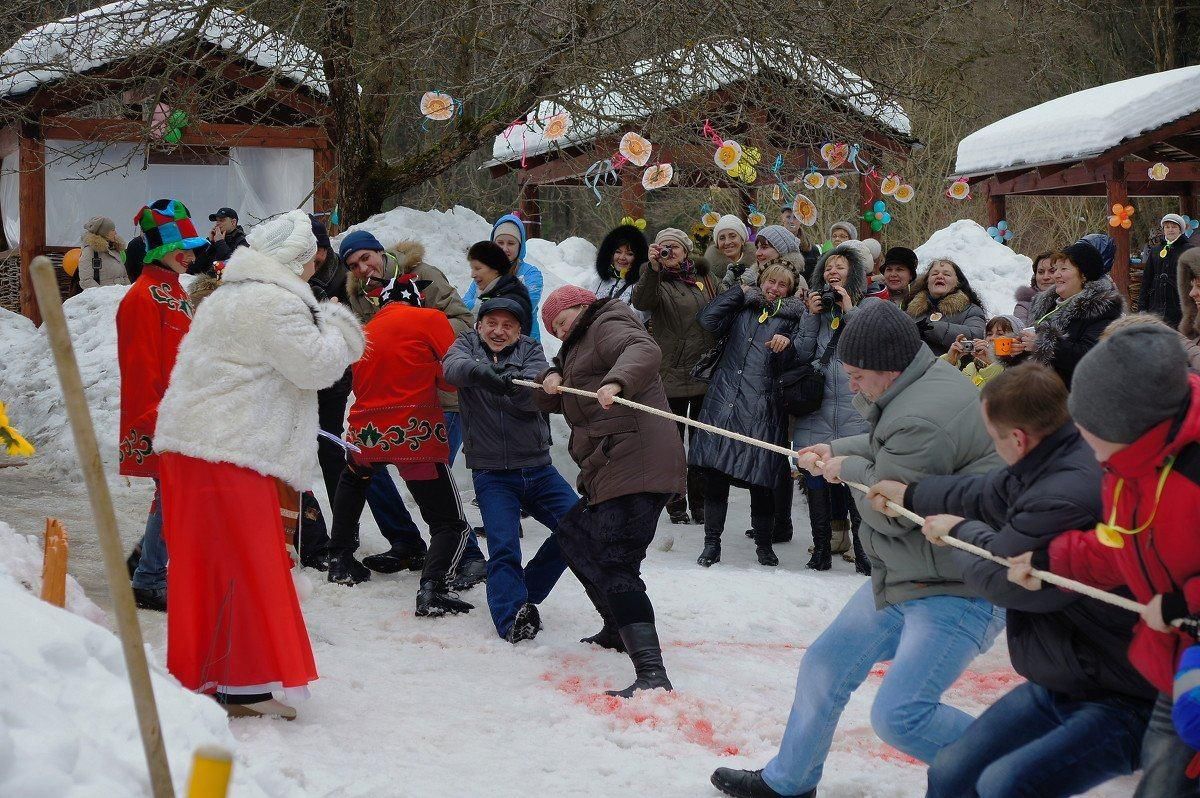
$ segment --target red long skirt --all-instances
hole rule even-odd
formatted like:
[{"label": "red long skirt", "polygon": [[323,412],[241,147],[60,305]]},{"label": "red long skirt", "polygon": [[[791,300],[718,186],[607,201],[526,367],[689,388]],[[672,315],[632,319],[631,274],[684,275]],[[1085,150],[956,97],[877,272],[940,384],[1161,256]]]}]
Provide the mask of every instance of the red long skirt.
[{"label": "red long skirt", "polygon": [[168,549],[167,669],[187,688],[196,691],[261,692],[302,689],[318,677],[309,639],[290,572],[291,564],[286,551],[275,479],[229,463],[205,461],[175,453],[163,453],[160,459],[164,534]]}]

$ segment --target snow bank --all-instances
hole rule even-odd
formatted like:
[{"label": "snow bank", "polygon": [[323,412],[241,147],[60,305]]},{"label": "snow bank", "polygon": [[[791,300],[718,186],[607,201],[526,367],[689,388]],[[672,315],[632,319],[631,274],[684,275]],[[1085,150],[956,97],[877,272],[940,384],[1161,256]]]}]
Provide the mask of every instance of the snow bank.
[{"label": "snow bank", "polygon": [[1054,99],[1000,120],[967,136],[959,143],[955,174],[983,173],[1023,164],[1033,165],[1078,159],[1102,152],[1121,142],[1200,110],[1200,69],[1197,65],[1142,76],[1092,88]]},{"label": "snow bank", "polygon": [[[107,795],[137,796],[151,793],[120,642],[114,634],[95,623],[41,601],[22,586],[23,554],[16,564],[6,555],[15,548],[21,556],[19,539],[6,524],[0,523],[0,694],[6,698],[0,703],[0,795],[24,796]],[[152,671],[153,685],[176,790],[182,795],[194,749],[203,744],[216,744],[231,750],[237,747],[224,711],[210,699],[186,691],[170,677]],[[234,795],[288,795],[288,784],[273,769],[260,775],[250,769],[236,768]]]},{"label": "snow bank", "polygon": [[963,271],[973,288],[983,301],[989,318],[996,315],[1011,313],[1015,304],[1014,293],[1016,288],[1029,282],[1032,266],[1032,260],[993,240],[982,226],[971,220],[959,220],[936,232],[923,244],[915,249],[919,262],[919,269],[922,273],[932,260],[943,258],[954,261]]},{"label": "snow bank", "polygon": [[[21,535],[4,523],[0,521],[0,569],[6,569],[10,580],[14,580],[35,596],[41,596],[43,549],[42,543],[33,536]],[[87,597],[77,580],[68,574],[66,580],[66,610],[101,625],[106,623],[105,613]]]}]

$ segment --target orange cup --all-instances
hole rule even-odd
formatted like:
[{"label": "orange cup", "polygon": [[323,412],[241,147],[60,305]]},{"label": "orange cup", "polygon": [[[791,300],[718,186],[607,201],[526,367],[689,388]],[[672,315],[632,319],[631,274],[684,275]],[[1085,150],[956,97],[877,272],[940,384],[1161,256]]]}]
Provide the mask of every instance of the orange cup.
[{"label": "orange cup", "polygon": [[1012,354],[1012,347],[1016,339],[1011,337],[997,337],[994,341],[995,354],[998,356],[1008,356]]}]

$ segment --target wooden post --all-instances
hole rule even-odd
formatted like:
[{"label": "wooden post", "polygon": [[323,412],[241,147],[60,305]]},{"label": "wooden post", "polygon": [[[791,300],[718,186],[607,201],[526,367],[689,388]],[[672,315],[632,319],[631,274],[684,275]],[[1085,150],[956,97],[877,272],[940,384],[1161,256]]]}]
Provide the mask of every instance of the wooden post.
[{"label": "wooden post", "polygon": [[871,229],[870,223],[864,220],[863,215],[872,210],[874,202],[881,198],[880,190],[880,180],[872,174],[862,174],[859,180],[859,210],[857,223],[860,239],[865,239],[869,237],[880,239],[881,233]]},{"label": "wooden post", "polygon": [[540,187],[537,183],[530,182],[520,185],[519,205],[518,209],[521,217],[524,221],[528,237],[532,238],[541,236],[541,219],[539,191]]},{"label": "wooden post", "polygon": [[1197,210],[1200,206],[1197,195],[1200,184],[1194,183],[1188,184],[1190,193],[1179,195],[1179,205],[1180,213],[1193,219],[1197,218]]},{"label": "wooden post", "polygon": [[68,541],[66,531],[57,519],[47,518],[45,526],[41,599],[58,607],[65,607],[66,595],[66,582],[68,555]]},{"label": "wooden post", "polygon": [[[336,205],[338,196],[337,158],[336,153],[330,146],[313,149],[314,163],[314,211],[318,213],[331,213]],[[337,234],[332,225],[332,215],[327,221],[327,229],[331,235]]]},{"label": "wooden post", "polygon": [[[1130,230],[1122,227],[1108,228],[1117,246],[1112,269],[1112,277],[1120,292],[1129,298],[1130,275]],[[1129,201],[1127,184],[1125,178],[1123,161],[1113,162],[1113,177],[1105,181],[1106,190],[1107,210],[1110,214],[1113,204],[1127,205]]]},{"label": "wooden post", "polygon": [[52,262],[40,255],[31,265],[29,271],[46,324],[48,341],[53,355],[72,430],[80,466],[84,475],[101,550],[145,754],[154,798],[174,798],[173,787],[141,633],[112,502],[93,425],[63,308]]},{"label": "wooden post", "polygon": [[640,174],[631,169],[622,169],[621,174],[621,202],[624,214],[635,219],[645,218],[645,197],[646,191],[641,182]]},{"label": "wooden post", "polygon": [[986,196],[987,216],[989,226],[995,226],[1001,221],[1006,220],[1006,196],[1001,194],[989,194]]},{"label": "wooden post", "polygon": [[45,223],[45,147],[40,128],[36,123],[26,122],[20,125],[18,143],[20,226],[20,298],[21,312],[36,325],[40,325],[42,320],[37,297],[31,282],[30,269],[33,258],[43,253],[46,244]]}]

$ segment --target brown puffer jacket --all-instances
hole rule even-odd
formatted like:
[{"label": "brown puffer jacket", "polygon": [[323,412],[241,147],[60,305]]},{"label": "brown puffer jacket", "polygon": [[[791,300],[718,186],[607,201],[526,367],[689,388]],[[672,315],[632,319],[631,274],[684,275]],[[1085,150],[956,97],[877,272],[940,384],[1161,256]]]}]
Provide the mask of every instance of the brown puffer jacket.
[{"label": "brown puffer jacket", "polygon": [[[390,251],[385,252],[384,277],[389,280],[400,274],[415,273],[418,280],[430,282],[423,292],[424,306],[442,311],[446,316],[456,336],[471,330],[474,324],[474,318],[463,302],[458,292],[439,269],[423,261],[425,253],[423,245],[415,241],[399,241]],[[351,308],[363,324],[369,321],[379,309],[378,300],[367,296],[365,288],[357,274],[352,269],[346,276],[346,290]],[[457,393],[439,391],[440,403],[444,411],[459,412]]]},{"label": "brown puffer jacket", "polygon": [[[562,413],[571,427],[570,454],[580,468],[577,489],[593,505],[622,496],[640,493],[678,494],[685,491],[685,466],[682,439],[672,421],[616,404],[606,411],[593,399],[565,394],[550,395],[538,390],[534,398],[541,411]],[[621,397],[665,411],[670,410],[659,374],[661,351],[629,306],[619,300],[605,299],[591,304],[578,320],[547,373],[560,372],[564,385],[594,392],[608,382],[622,385]]]},{"label": "brown puffer jacket", "polygon": [[715,342],[715,338],[698,324],[699,313],[721,290],[710,275],[706,261],[694,258],[697,279],[693,282],[675,279],[665,279],[662,269],[656,264],[647,263],[642,266],[639,281],[632,291],[631,304],[636,308],[649,314],[649,328],[662,353],[660,374],[668,398],[703,396],[707,389],[707,384],[692,377],[691,372],[701,357]]},{"label": "brown puffer jacket", "polygon": [[1189,365],[1193,370],[1200,371],[1200,324],[1197,320],[1198,307],[1189,295],[1193,279],[1200,279],[1200,247],[1193,247],[1186,250],[1179,256],[1177,278],[1181,309],[1181,319],[1179,331],[1186,341],[1185,349],[1188,353]]}]

